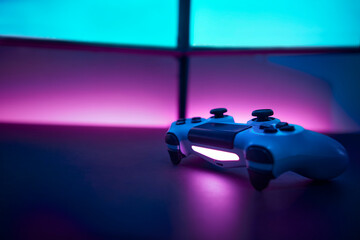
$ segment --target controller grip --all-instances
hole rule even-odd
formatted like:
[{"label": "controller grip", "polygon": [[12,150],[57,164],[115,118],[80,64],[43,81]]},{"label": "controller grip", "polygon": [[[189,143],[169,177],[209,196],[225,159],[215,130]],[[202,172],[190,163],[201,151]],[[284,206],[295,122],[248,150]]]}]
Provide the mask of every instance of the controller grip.
[{"label": "controller grip", "polygon": [[346,169],[349,160],[348,155],[344,147],[340,144],[334,140],[335,144],[331,144],[320,152],[314,154],[314,152],[310,152],[307,154],[299,154],[288,158],[282,159],[276,162],[273,172],[276,177],[287,171],[292,171],[305,177],[316,180],[329,180],[338,176],[343,173]]},{"label": "controller grip", "polygon": [[329,157],[324,157],[320,158],[312,159],[313,165],[309,166],[299,166],[295,168],[290,170],[303,176],[314,180],[329,180],[334,178],[338,176],[344,172],[347,166],[348,160],[348,159],[347,155],[341,155],[343,156]]},{"label": "controller grip", "polygon": [[[345,171],[348,163],[348,158],[346,153],[332,157],[312,158],[309,156],[299,156],[298,159],[291,158],[292,159],[283,159],[283,161],[292,162],[292,164],[287,167],[280,170],[275,168],[273,172],[269,171],[266,171],[250,167],[248,167],[248,172],[251,185],[257,190],[261,191],[266,188],[271,180],[277,177],[286,172],[291,171],[308,178],[315,180],[329,180],[338,176]],[[306,159],[309,164],[304,164],[304,159]],[[298,164],[296,165],[293,164],[298,160]]]},{"label": "controller grip", "polygon": [[[294,140],[289,143],[283,142],[272,146],[272,151],[262,146],[257,145],[253,145],[247,148],[246,153],[246,158],[248,161],[248,170],[250,181],[254,188],[260,191],[266,187],[272,179],[277,177],[286,172],[291,171],[308,178],[316,180],[329,180],[338,176],[345,171],[348,164],[348,156],[344,147],[335,140],[323,135],[313,132],[308,132],[298,141]],[[294,144],[294,142],[307,143],[301,146]]]}]

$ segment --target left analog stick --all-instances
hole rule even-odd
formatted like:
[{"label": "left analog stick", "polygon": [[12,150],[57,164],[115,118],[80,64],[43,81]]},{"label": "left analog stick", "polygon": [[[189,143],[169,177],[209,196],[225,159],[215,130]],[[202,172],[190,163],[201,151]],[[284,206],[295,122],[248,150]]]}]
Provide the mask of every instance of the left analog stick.
[{"label": "left analog stick", "polygon": [[216,109],[212,109],[210,112],[210,114],[214,114],[214,118],[222,118],[224,117],[224,113],[228,112],[227,111],[227,109],[225,108],[214,108]]}]

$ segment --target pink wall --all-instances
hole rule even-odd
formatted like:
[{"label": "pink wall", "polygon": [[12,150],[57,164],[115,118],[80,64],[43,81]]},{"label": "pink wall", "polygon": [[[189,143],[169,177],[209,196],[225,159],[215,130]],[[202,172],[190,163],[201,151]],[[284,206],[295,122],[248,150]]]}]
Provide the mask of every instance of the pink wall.
[{"label": "pink wall", "polygon": [[[10,47],[0,46],[0,122],[17,123],[91,125],[108,125],[154,127],[166,127],[177,118],[178,103],[177,60],[170,56],[147,55],[124,53],[100,52],[28,47]],[[309,129],[324,132],[351,132],[360,131],[360,108],[358,99],[360,70],[360,55],[356,54],[333,55],[329,54],[302,54],[286,55],[262,54],[252,55],[236,56],[195,56],[191,58],[188,97],[188,117],[197,116],[210,117],[209,110],[216,107],[226,107],[237,122],[245,122],[251,118],[251,111],[258,108],[272,108],[281,120],[299,124]]]},{"label": "pink wall", "polygon": [[0,122],[48,124],[112,125],[165,127],[177,117],[177,63],[175,59],[162,56],[138,55],[98,52],[93,52],[40,48],[0,47]]},{"label": "pink wall", "polygon": [[322,79],[301,71],[268,61],[268,55],[247,55],[240,56],[194,57],[191,61],[188,102],[189,101],[188,116],[210,116],[209,109],[216,107],[226,107],[237,122],[245,122],[250,119],[252,110],[262,108],[270,108],[274,110],[275,116],[284,121],[301,125],[309,129],[324,132],[345,132],[358,131],[360,127],[343,111],[339,111],[339,107],[334,99],[333,90],[328,82]]}]

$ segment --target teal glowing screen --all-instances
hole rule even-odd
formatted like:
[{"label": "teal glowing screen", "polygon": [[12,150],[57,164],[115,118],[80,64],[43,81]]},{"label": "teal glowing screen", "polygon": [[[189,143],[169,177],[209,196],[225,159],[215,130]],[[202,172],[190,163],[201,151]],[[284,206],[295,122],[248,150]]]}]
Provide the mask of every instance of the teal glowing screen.
[{"label": "teal glowing screen", "polygon": [[135,1],[111,0],[0,0],[0,35],[4,36],[38,38],[73,41],[118,44],[142,45],[168,47],[176,47],[177,41],[178,17],[178,0],[137,0]]},{"label": "teal glowing screen", "polygon": [[[299,0],[295,1],[283,0],[220,0],[191,0],[190,42],[191,46],[209,47],[337,47],[360,47],[360,0]],[[138,45],[168,47],[176,47],[177,41],[178,9],[178,0],[137,0],[133,1],[115,0],[25,0],[0,0],[0,36],[35,38],[85,42]]]},{"label": "teal glowing screen", "polygon": [[192,0],[191,9],[191,19],[190,42],[191,46],[210,47],[326,47],[359,47],[360,43],[360,0],[260,0]]}]

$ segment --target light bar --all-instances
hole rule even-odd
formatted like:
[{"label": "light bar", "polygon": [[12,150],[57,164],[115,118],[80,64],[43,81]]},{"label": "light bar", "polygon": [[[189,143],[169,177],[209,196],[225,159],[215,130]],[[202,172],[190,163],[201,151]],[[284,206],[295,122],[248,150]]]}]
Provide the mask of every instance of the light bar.
[{"label": "light bar", "polygon": [[213,159],[221,161],[237,161],[239,160],[239,156],[237,154],[230,152],[223,151],[219,150],[202,147],[196,146],[192,146],[192,148],[194,151]]}]

